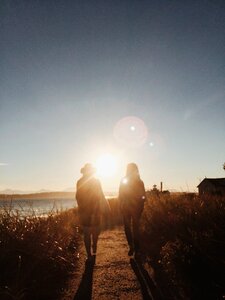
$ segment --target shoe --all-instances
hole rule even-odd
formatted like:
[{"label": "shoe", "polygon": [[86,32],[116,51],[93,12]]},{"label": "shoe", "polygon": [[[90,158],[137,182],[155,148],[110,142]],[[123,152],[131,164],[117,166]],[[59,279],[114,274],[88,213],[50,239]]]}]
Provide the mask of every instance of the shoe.
[{"label": "shoe", "polygon": [[91,260],[92,258],[92,254],[90,252],[87,256],[87,260]]},{"label": "shoe", "polygon": [[92,254],[95,255],[96,255],[97,249],[96,245],[95,247],[94,245],[92,249]]},{"label": "shoe", "polygon": [[134,252],[133,248],[130,248],[128,252],[128,256],[132,256],[134,253]]},{"label": "shoe", "polygon": [[93,256],[92,255],[88,255],[86,259],[86,263],[88,264],[92,262],[93,258]]},{"label": "shoe", "polygon": [[140,252],[135,252],[134,259],[139,262],[143,261],[142,260],[142,256]]}]

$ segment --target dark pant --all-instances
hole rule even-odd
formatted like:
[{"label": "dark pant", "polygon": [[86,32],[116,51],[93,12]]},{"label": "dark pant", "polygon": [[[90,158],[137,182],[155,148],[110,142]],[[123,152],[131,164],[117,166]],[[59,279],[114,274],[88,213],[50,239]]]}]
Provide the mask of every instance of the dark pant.
[{"label": "dark pant", "polygon": [[[96,254],[97,249],[97,245],[98,239],[100,232],[100,226],[83,226],[83,230],[84,238],[85,247],[87,254],[88,257],[90,257],[92,253],[92,251]],[[91,248],[92,246],[92,250],[91,252]]]},{"label": "dark pant", "polygon": [[123,215],[124,225],[125,233],[129,246],[136,251],[140,250],[139,249],[139,228],[140,218],[140,214],[132,214],[128,212],[124,212]]}]

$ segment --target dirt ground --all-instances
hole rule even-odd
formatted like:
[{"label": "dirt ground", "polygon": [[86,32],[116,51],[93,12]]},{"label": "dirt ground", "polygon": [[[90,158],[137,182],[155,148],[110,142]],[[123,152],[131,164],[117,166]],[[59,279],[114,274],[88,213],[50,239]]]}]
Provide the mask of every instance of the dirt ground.
[{"label": "dirt ground", "polygon": [[155,289],[154,282],[153,282],[144,268],[132,258],[128,257],[128,248],[124,232],[122,226],[113,230],[101,232],[98,243],[98,248],[95,263],[85,263],[86,256],[85,255],[84,247],[82,247],[79,260],[79,265],[78,269],[71,279],[68,290],[65,293],[62,300],[86,300],[91,299],[95,300],[128,299],[136,300],[143,299],[156,299],[152,293]]}]

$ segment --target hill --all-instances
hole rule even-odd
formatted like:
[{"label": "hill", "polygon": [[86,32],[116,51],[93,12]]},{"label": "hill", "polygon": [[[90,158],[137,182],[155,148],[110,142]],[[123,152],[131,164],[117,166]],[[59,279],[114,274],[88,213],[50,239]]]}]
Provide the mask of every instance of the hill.
[{"label": "hill", "polygon": [[75,197],[75,192],[43,192],[39,193],[23,194],[0,194],[0,199],[3,200],[9,200],[26,199],[57,199],[64,198],[71,199]]}]

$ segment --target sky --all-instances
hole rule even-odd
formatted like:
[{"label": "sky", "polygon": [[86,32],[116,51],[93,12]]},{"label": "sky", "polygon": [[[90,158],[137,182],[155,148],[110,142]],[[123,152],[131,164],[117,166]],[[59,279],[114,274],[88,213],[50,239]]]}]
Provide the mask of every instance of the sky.
[{"label": "sky", "polygon": [[63,190],[74,186],[80,175],[80,170],[86,162],[94,163],[104,153],[111,153],[117,160],[117,171],[112,177],[100,177],[104,191],[117,191],[121,179],[125,174],[127,163],[134,162],[138,165],[141,177],[147,190],[162,181],[164,189],[193,192],[197,190],[196,186],[205,178],[225,177],[225,172],[222,168],[225,158],[225,1],[163,1],[157,0],[119,1],[115,0],[99,1],[59,1],[22,1],[2,0],[0,5],[0,189],[18,189],[26,191],[34,191],[42,189]]}]

